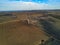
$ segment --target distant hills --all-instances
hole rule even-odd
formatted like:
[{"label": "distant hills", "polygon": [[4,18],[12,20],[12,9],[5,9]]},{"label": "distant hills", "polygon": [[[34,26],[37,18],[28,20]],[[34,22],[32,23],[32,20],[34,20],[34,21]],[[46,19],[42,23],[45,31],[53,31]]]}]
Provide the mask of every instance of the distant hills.
[{"label": "distant hills", "polygon": [[1,12],[38,12],[45,11],[43,12],[50,11],[60,11],[60,9],[52,9],[50,10],[18,10],[6,11],[0,11]]}]

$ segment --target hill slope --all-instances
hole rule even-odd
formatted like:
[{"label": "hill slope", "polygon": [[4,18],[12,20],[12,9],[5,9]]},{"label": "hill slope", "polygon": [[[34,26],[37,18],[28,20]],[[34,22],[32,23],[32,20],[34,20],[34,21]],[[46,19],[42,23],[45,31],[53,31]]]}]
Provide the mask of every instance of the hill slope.
[{"label": "hill slope", "polygon": [[48,36],[45,35],[45,32],[41,31],[41,29],[33,25],[29,25],[21,22],[20,21],[17,21],[13,22],[9,22],[4,24],[0,24],[0,28],[1,38],[1,45],[36,45],[41,42],[39,41],[43,39],[46,40],[48,39]]}]

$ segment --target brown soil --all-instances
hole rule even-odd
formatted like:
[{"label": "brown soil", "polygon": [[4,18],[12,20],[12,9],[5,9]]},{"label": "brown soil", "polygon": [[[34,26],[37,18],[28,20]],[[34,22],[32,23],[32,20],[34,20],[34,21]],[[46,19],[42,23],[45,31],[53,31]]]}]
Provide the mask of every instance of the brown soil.
[{"label": "brown soil", "polygon": [[[15,22],[11,22],[4,24],[0,24],[0,27],[1,31],[0,29],[1,33],[1,45],[36,45],[41,42],[39,41],[43,39],[46,40],[48,39],[48,36],[45,35],[45,32],[44,32],[39,28],[33,25],[25,24],[21,22],[17,21]],[[1,28],[1,26],[2,26],[2,27]]]}]

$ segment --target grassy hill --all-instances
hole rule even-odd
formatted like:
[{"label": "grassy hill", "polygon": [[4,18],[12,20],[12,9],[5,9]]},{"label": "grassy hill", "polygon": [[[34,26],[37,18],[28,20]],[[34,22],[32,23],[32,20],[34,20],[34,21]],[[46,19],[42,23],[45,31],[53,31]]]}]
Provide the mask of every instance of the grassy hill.
[{"label": "grassy hill", "polygon": [[0,45],[36,45],[40,44],[40,42],[43,38],[43,40],[47,40],[48,38],[48,36],[44,33],[46,32],[44,32],[39,28],[33,25],[29,25],[21,22],[19,20],[15,21],[7,22],[0,24],[0,37],[1,35],[0,39],[0,43],[1,41]]}]

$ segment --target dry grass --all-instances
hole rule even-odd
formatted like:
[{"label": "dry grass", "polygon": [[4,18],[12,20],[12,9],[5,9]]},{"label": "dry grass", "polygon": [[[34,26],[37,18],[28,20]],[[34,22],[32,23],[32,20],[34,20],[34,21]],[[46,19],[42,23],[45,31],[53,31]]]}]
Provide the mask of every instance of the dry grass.
[{"label": "dry grass", "polygon": [[39,28],[33,25],[29,25],[22,22],[19,20],[27,19],[26,15],[30,15],[30,14],[34,17],[41,15],[43,14],[38,13],[40,14],[36,13],[12,13],[17,16],[16,20],[8,21],[1,23],[0,24],[0,45],[37,45],[41,42],[39,41],[43,39],[46,40],[50,37],[46,36],[45,32],[44,32]]},{"label": "dry grass", "polygon": [[3,23],[5,24],[0,24],[0,33],[1,37],[0,38],[0,43],[1,41],[0,45],[38,45],[36,44],[40,43],[41,38],[42,39],[47,40],[48,38],[49,37],[45,35],[45,32],[41,31],[41,29],[33,25],[31,25],[25,24],[19,21],[11,21],[13,22]]}]

